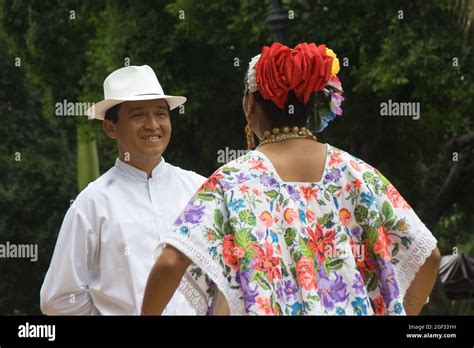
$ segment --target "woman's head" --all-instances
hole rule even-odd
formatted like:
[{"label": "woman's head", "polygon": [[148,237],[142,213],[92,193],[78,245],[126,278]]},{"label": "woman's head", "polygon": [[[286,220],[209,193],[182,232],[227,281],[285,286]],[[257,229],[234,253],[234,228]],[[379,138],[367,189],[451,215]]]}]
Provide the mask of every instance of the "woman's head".
[{"label": "woman's head", "polygon": [[[318,107],[324,106],[326,97],[330,96],[327,107],[335,110],[341,105],[328,105],[332,102],[331,92],[335,91],[342,92],[339,80],[336,75],[339,70],[339,64],[336,55],[324,45],[317,46],[313,43],[306,43],[298,44],[293,50],[279,43],[275,43],[270,47],[263,46],[261,54],[253,58],[250,63],[248,72],[245,79],[245,91],[243,101],[243,109],[250,127],[260,139],[264,131],[275,127],[292,126],[302,127],[306,124],[309,117],[314,114],[314,100],[318,100]],[[321,92],[322,98],[317,95]]]}]

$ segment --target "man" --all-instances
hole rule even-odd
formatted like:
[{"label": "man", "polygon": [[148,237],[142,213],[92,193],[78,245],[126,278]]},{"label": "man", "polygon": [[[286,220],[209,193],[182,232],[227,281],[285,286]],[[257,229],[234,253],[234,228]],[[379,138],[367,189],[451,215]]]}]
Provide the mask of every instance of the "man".
[{"label": "man", "polygon": [[[187,101],[185,97],[165,95],[153,70],[147,65],[125,67],[115,71],[107,77],[104,83],[104,100],[94,105],[87,113],[89,118],[103,120],[103,128],[108,137],[116,140],[120,152],[115,166],[89,185],[80,193],[67,212],[60,231],[52,260],[41,290],[41,309],[44,314],[114,314],[123,315],[140,314],[143,294],[148,275],[154,263],[154,252],[158,243],[167,233],[172,223],[205,179],[196,173],[167,164],[162,156],[169,142],[171,133],[170,111]],[[195,314],[182,295],[177,292],[166,310],[166,314]]]}]

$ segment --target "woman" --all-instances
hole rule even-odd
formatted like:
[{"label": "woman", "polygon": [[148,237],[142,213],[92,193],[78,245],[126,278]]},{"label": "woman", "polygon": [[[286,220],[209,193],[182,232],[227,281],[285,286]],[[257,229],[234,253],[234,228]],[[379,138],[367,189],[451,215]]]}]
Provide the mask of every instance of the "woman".
[{"label": "woman", "polygon": [[293,50],[276,42],[271,47],[263,47],[262,52],[250,62],[243,102],[243,109],[248,123],[246,129],[249,148],[253,148],[254,133],[260,140],[258,148],[218,169],[198,191],[174,224],[174,231],[159,245],[160,255],[149,276],[142,308],[142,314],[160,314],[177,288],[185,294],[198,314],[306,315],[310,314],[353,315],[389,315],[418,314],[427,301],[435,281],[440,258],[435,239],[408,204],[382,174],[366,163],[328,144],[320,144],[314,135],[303,126],[311,121],[313,100],[317,103],[319,131],[333,118],[341,113],[342,89],[337,75],[339,67],[336,55],[323,45],[300,43]]}]

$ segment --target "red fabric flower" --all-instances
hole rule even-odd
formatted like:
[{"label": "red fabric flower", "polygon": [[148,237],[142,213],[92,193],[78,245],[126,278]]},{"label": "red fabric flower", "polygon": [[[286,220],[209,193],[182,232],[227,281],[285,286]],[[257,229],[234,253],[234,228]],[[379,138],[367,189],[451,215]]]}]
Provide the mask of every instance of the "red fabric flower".
[{"label": "red fabric flower", "polygon": [[322,90],[331,77],[331,73],[333,58],[326,54],[326,45],[317,46],[313,43],[303,43],[299,44],[292,50],[288,47],[276,42],[269,47],[267,46],[262,47],[261,56],[255,66],[256,72],[256,81],[258,88],[264,99],[273,101],[279,108],[283,108],[287,100],[289,91],[293,89],[299,101],[305,104],[309,101],[311,93]]}]

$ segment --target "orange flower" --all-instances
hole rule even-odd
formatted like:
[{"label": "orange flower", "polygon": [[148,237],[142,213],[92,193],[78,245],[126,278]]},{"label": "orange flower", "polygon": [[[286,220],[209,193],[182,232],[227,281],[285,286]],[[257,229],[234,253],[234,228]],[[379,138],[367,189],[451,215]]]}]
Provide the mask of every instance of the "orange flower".
[{"label": "orange flower", "polygon": [[317,193],[318,189],[309,185],[311,186],[302,186],[300,189],[304,198],[308,203],[311,199],[312,198],[317,199]]},{"label": "orange flower", "polygon": [[352,181],[352,182],[355,187],[360,188],[362,183],[359,179],[356,179]]},{"label": "orange flower", "polygon": [[306,256],[302,256],[296,265],[297,275],[297,281],[300,286],[305,290],[317,289],[317,282],[316,277],[313,260]]},{"label": "orange flower", "polygon": [[274,314],[274,311],[272,309],[271,302],[269,298],[265,298],[261,296],[258,296],[256,300],[256,301],[258,305],[259,309],[263,311],[265,315],[269,315]]},{"label": "orange flower", "polygon": [[283,213],[285,221],[289,224],[293,223],[294,219],[296,219],[298,216],[296,212],[292,209],[291,208],[287,208],[286,210],[285,208],[284,215]]},{"label": "orange flower", "polygon": [[378,315],[385,315],[386,307],[385,302],[383,296],[379,295],[381,296],[376,297],[373,301],[375,308],[375,314]]},{"label": "orange flower", "polygon": [[334,165],[342,163],[341,153],[339,152],[334,152],[330,157],[329,163],[329,167],[333,167]]},{"label": "orange flower", "polygon": [[266,240],[264,247],[257,244],[253,244],[252,247],[256,252],[255,258],[257,261],[253,266],[254,269],[264,272],[268,278],[271,283],[275,278],[279,279],[283,277],[282,276],[280,265],[280,258],[279,254],[281,251],[278,247],[277,250],[278,254],[274,255],[274,250],[271,244]]},{"label": "orange flower", "polygon": [[356,162],[354,160],[350,160],[350,163],[353,168],[358,171],[361,171],[360,165]]},{"label": "orange flower", "polygon": [[315,221],[315,214],[313,210],[309,209],[308,209],[306,213],[306,218],[307,216],[308,221],[313,222]]},{"label": "orange flower", "polygon": [[394,207],[397,208],[411,209],[410,205],[409,205],[391,183],[387,187],[387,194],[388,198]]},{"label": "orange flower", "polygon": [[339,212],[339,218],[343,226],[348,226],[349,223],[351,219],[351,213],[345,208],[341,208]]},{"label": "orange flower", "polygon": [[223,250],[224,262],[231,267],[236,271],[238,270],[238,259],[239,259],[245,256],[245,252],[243,248],[235,245],[234,237],[230,235],[226,235],[223,240]]},{"label": "orange flower", "polygon": [[349,192],[350,188],[351,188],[351,184],[349,183],[348,182],[345,186],[345,191],[348,192]]},{"label": "orange flower", "polygon": [[267,169],[264,164],[262,160],[254,159],[247,162],[251,165],[251,170],[263,171],[267,171]]},{"label": "orange flower", "polygon": [[244,184],[244,185],[241,186],[240,189],[239,189],[242,194],[248,193],[246,192],[249,190],[249,186],[248,186]]},{"label": "orange flower", "polygon": [[273,218],[270,212],[266,211],[265,211],[261,213],[259,217],[260,219],[267,228],[271,227],[273,223]]},{"label": "orange flower", "polygon": [[209,241],[215,241],[217,239],[215,234],[212,230],[208,230],[207,233],[207,237]]},{"label": "orange flower", "polygon": [[198,192],[208,189],[212,192],[216,192],[215,191],[220,179],[224,177],[219,171],[216,171],[204,182],[198,191]]},{"label": "orange flower", "polygon": [[[383,259],[386,260],[390,258],[390,254],[388,246],[390,242],[390,240],[389,240],[384,232],[381,233],[379,232],[379,235],[373,246],[373,249],[375,253],[380,254]],[[382,231],[386,229],[382,226],[382,230],[379,226],[378,230]]]}]

